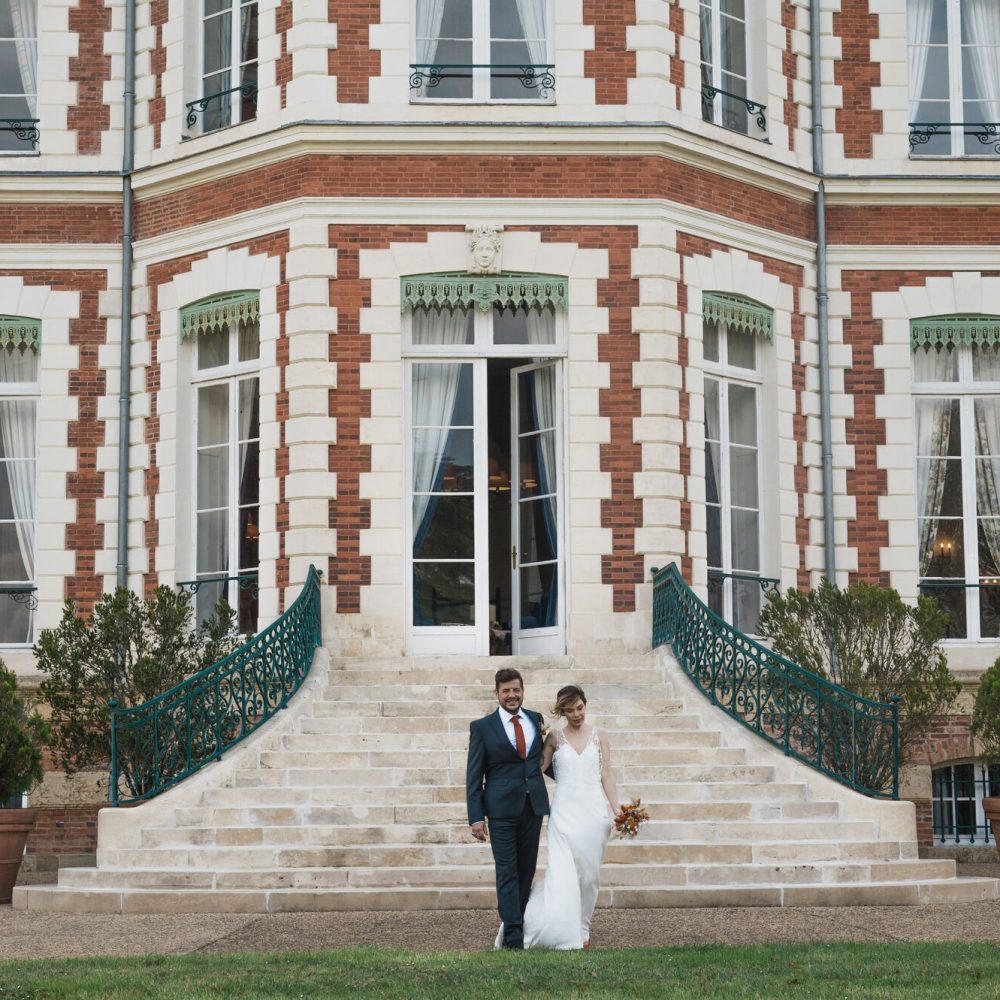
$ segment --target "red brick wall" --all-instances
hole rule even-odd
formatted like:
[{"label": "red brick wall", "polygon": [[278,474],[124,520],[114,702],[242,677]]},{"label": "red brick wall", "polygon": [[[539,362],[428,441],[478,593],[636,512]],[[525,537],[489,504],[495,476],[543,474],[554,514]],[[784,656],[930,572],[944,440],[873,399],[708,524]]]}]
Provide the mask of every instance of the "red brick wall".
[{"label": "red brick wall", "polygon": [[636,0],[583,0],[583,24],[595,26],[595,47],[584,55],[584,77],[595,80],[596,104],[626,104],[628,95],[627,81],[636,77],[636,53],[627,49],[627,28],[636,24]]},{"label": "red brick wall", "polygon": [[40,869],[50,867],[41,859],[64,855],[86,855],[95,853],[97,846],[97,812],[108,804],[101,802],[82,806],[62,807],[45,807],[38,810],[35,828],[29,836],[26,848],[27,858],[36,858],[36,867]]},{"label": "red brick wall", "polygon": [[881,85],[880,65],[871,59],[870,50],[871,41],[879,37],[879,17],[870,12],[869,0],[841,0],[840,10],[833,13],[833,32],[841,41],[841,58],[834,63],[834,80],[843,90],[843,106],[835,113],[836,131],[843,136],[846,158],[870,158],[872,154],[872,136],[883,132],[882,112],[872,108],[872,88]]},{"label": "red brick wall", "polygon": [[340,103],[366,104],[369,99],[369,79],[380,74],[381,61],[380,52],[369,47],[369,29],[380,22],[380,0],[329,0],[329,20],[337,24],[337,48],[329,50],[329,75],[337,77],[337,98]]},{"label": "red brick wall", "polygon": [[789,149],[794,150],[796,141],[796,128],[798,121],[798,108],[794,98],[794,85],[797,79],[797,59],[793,46],[793,34],[796,24],[796,5],[790,0],[782,0],[781,13],[781,22],[785,32],[785,46],[782,56],[782,67],[786,82],[786,97],[783,103],[784,116],[787,132]]},{"label": "red brick wall", "polygon": [[0,210],[0,242],[15,245],[26,243],[47,244],[74,243],[101,243],[120,244],[122,229],[122,211],[119,204],[86,204],[70,203],[64,204],[23,203],[19,204],[3,204]]},{"label": "red brick wall", "polygon": [[[69,343],[79,349],[79,366],[69,372],[69,394],[77,399],[78,419],[69,422],[66,445],[75,451],[75,469],[66,473],[66,497],[75,503],[75,516],[66,527],[65,547],[75,554],[75,571],[65,578],[65,596],[74,600],[82,611],[88,611],[103,593],[103,576],[96,574],[96,553],[104,545],[104,526],[97,521],[96,504],[104,495],[104,474],[97,469],[97,451],[105,442],[105,422],[97,417],[99,401],[106,393],[106,375],[98,361],[98,350],[107,340],[106,321],[99,316],[99,293],[107,288],[107,273],[99,270],[76,270],[34,271],[23,272],[0,271],[0,275],[21,277],[27,286],[48,286],[54,290],[78,292],[80,299],[80,317],[69,320]],[[43,330],[42,351],[46,348]]]},{"label": "red brick wall", "polygon": [[[146,368],[146,391],[150,394],[149,415],[144,420],[144,442],[149,448],[149,463],[144,472],[144,494],[148,498],[149,508],[144,527],[144,546],[147,552],[147,570],[144,575],[144,589],[146,596],[151,596],[160,582],[156,562],[156,549],[159,543],[159,523],[155,509],[155,499],[159,492],[158,443],[160,439],[160,420],[157,397],[160,388],[161,368],[159,360],[159,342],[163,333],[158,303],[158,287],[178,275],[189,271],[195,262],[207,258],[207,251],[172,259],[152,265],[148,268],[146,280],[150,298],[150,310],[147,320],[147,339],[150,345],[150,361]],[[278,232],[231,245],[230,250],[247,249],[252,255],[263,254],[280,258],[281,275],[277,295],[280,328],[277,349],[277,359],[280,370],[278,413],[280,439],[277,463],[279,472],[279,516],[284,498],[284,478],[287,473],[287,451],[284,438],[284,419],[287,415],[287,398],[284,381],[287,358],[287,335],[285,331],[285,316],[288,300],[288,288],[285,279],[285,256],[288,250],[288,232]],[[279,587],[287,586],[288,566],[284,551],[287,510],[286,506],[284,528],[279,523],[279,553],[277,583]],[[177,331],[167,331],[167,335],[177,335]]]},{"label": "red brick wall", "polygon": [[[977,755],[969,729],[971,719],[969,715],[940,716],[923,743],[909,761],[910,765],[925,765],[933,768],[951,762],[975,759]],[[918,844],[922,847],[931,846],[933,842],[933,820],[931,799],[914,799],[917,815]]]},{"label": "red brick wall", "polygon": [[828,243],[833,244],[891,244],[903,246],[952,244],[994,246],[1000,231],[1000,205],[972,205],[935,203],[929,200],[919,205],[829,205],[827,211]]},{"label": "red brick wall", "polygon": [[162,79],[166,69],[166,49],[163,42],[163,30],[168,18],[168,0],[150,0],[150,21],[155,33],[155,41],[150,57],[150,69],[154,79],[154,94],[149,107],[149,121],[153,128],[153,146],[157,149],[161,147],[162,127],[165,120],[166,101],[163,92]]},{"label": "red brick wall", "polygon": [[814,238],[814,209],[811,201],[799,201],[718,176],[710,171],[656,157],[542,155],[527,157],[508,155],[460,156],[348,156],[312,154],[261,167],[237,176],[193,184],[184,190],[139,200],[136,215],[136,239],[142,239],[300,197],[412,197],[415,191],[423,197],[462,198],[492,196],[500,190],[510,197],[530,197],[540,200],[571,197],[665,198],[804,239]]},{"label": "red brick wall", "polygon": [[77,151],[81,154],[95,154],[101,151],[101,134],[110,127],[110,107],[104,102],[104,83],[111,79],[111,57],[104,52],[104,33],[111,29],[111,10],[100,0],[79,0],[78,6],[69,10],[69,30],[77,33],[79,40],[78,56],[69,59],[69,80],[77,84],[77,104],[68,108],[67,123],[68,129],[77,131]]},{"label": "red brick wall", "polygon": [[292,78],[292,57],[288,49],[287,34],[292,25],[292,0],[281,0],[276,10],[276,31],[280,39],[280,53],[276,63],[276,82],[280,88],[280,105],[283,110],[287,105],[287,86]]},{"label": "red brick wall", "polygon": [[674,51],[669,60],[670,65],[669,78],[675,89],[675,108],[679,108],[681,104],[681,91],[684,85],[685,71],[685,65],[681,53],[681,40],[684,34],[684,12],[680,5],[678,0],[672,0],[669,12],[669,27],[674,36]]}]

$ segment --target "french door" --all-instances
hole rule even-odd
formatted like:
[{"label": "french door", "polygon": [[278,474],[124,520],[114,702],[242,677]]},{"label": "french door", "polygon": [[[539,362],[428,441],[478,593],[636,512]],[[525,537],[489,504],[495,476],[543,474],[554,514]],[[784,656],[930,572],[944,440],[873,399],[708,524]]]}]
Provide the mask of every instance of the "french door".
[{"label": "french door", "polygon": [[[407,582],[408,651],[412,654],[560,653],[565,650],[562,552],[561,395],[558,360],[512,367],[511,363],[478,358],[466,360],[414,360],[408,363],[407,404],[410,425],[407,472],[410,494],[407,512],[408,563]],[[495,377],[498,363],[510,372],[509,384]],[[496,434],[501,417],[509,436]]]}]

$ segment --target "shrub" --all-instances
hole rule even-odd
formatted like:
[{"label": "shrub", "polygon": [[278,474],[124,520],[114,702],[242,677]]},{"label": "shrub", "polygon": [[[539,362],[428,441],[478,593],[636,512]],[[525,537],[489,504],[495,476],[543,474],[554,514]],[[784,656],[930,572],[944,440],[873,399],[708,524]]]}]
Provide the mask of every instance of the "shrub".
[{"label": "shrub", "polygon": [[1000,767],[1000,657],[994,663],[982,676],[976,694],[971,724],[971,732],[980,742],[982,755],[985,761],[995,767]]},{"label": "shrub", "polygon": [[0,806],[30,790],[43,779],[42,750],[49,737],[49,729],[39,714],[29,709],[18,692],[16,676],[0,659]]},{"label": "shrub", "polygon": [[[842,589],[825,580],[819,587],[805,593],[791,589],[784,595],[770,594],[760,617],[759,633],[769,640],[776,651],[803,667],[863,697],[884,702],[899,696],[899,739],[900,761],[904,763],[933,726],[936,717],[951,708],[961,688],[948,669],[946,657],[939,644],[947,625],[947,616],[933,598],[920,598],[916,607],[906,604],[895,590],[861,582]],[[863,765],[871,777],[877,774],[880,787],[886,787],[892,768],[874,756]],[[862,746],[859,752],[878,754]]]},{"label": "shrub", "polygon": [[56,628],[44,630],[35,646],[38,668],[47,676],[40,686],[40,694],[51,708],[52,750],[55,761],[68,773],[107,766],[110,760],[110,700],[116,700],[121,708],[138,705],[166,691],[191,674],[213,663],[235,649],[242,640],[236,629],[234,611],[222,600],[203,625],[195,625],[191,594],[160,585],[151,599],[143,600],[124,587],[104,596],[87,620],[79,616],[72,600],[65,603],[61,622]]}]

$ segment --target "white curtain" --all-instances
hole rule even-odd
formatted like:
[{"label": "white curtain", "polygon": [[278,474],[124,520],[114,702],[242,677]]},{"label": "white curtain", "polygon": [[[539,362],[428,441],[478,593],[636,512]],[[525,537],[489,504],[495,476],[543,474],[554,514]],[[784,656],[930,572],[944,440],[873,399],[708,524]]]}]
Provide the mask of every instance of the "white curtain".
[{"label": "white curtain", "polygon": [[545,8],[545,0],[516,0],[518,14],[522,25],[531,63],[535,65],[547,64],[548,56]]},{"label": "white curtain", "polygon": [[[34,578],[36,425],[36,400],[29,398],[8,398],[0,402],[0,432],[8,484],[9,500],[15,523],[15,529],[25,582],[32,582]],[[0,384],[25,381],[25,367],[22,356],[16,351],[0,348]]]},{"label": "white curtain", "polygon": [[988,110],[988,121],[1000,123],[1000,9],[996,0],[964,0],[964,11],[974,44],[969,49],[971,64],[978,91]]},{"label": "white curtain", "polygon": [[[947,456],[954,402],[947,398],[918,398],[916,408],[917,496],[920,521],[919,559],[921,576],[927,576],[933,558],[937,524],[936,518],[940,516],[948,468]],[[926,369],[933,368],[937,371],[926,371],[926,377],[932,381],[945,381],[950,369],[951,357],[946,348],[937,350],[929,349],[924,360]]]},{"label": "white curtain", "polygon": [[[421,532],[431,499],[431,494],[451,431],[451,423],[463,365],[459,363],[418,363],[413,365],[412,388],[412,427],[419,432],[414,434],[415,443],[419,436],[421,447],[413,447],[413,530],[415,539]],[[457,309],[435,311],[419,309],[412,313],[414,343],[465,344],[468,319],[466,311]]]},{"label": "white curtain", "polygon": [[975,399],[976,455],[976,485],[978,517],[995,569],[1000,570],[1000,399],[994,398]]},{"label": "white curtain", "polygon": [[416,43],[415,60],[419,64],[429,64],[434,62],[438,45],[446,0],[417,0],[416,7],[415,34]]},{"label": "white curtain", "polygon": [[[909,107],[910,121],[918,121],[919,109],[926,75],[933,11],[933,0],[909,0],[907,7],[908,19],[908,74],[910,103]],[[991,4],[993,0],[986,0]]]},{"label": "white curtain", "polygon": [[37,0],[0,0],[0,2],[9,6],[15,37],[14,45],[22,87],[28,101],[30,116],[36,117],[37,73]]}]

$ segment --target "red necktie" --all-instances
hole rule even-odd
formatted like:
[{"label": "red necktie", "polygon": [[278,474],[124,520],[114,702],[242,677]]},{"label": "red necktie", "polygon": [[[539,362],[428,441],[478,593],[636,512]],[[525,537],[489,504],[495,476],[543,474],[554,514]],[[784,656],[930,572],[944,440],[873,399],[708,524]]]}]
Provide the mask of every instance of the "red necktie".
[{"label": "red necktie", "polygon": [[511,717],[515,733],[516,748],[517,752],[522,759],[526,759],[526,746],[524,734],[519,720],[520,716],[516,714]]}]

